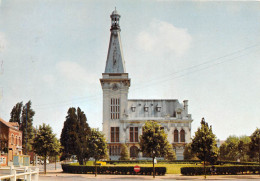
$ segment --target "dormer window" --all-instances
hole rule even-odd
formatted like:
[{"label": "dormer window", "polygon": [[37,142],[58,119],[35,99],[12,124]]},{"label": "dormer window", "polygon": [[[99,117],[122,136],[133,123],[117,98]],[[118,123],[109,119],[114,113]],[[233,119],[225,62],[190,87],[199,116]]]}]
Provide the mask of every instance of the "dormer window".
[{"label": "dormer window", "polygon": [[182,117],[182,111],[184,111],[180,108],[179,107],[176,111],[177,115],[176,115],[178,119],[181,119]]},{"label": "dormer window", "polygon": [[144,107],[144,111],[147,112],[148,112],[148,106],[146,104]]},{"label": "dormer window", "polygon": [[135,112],[136,107],[133,105],[131,107],[132,112]]},{"label": "dormer window", "polygon": [[157,105],[156,107],[156,111],[159,112],[161,112],[161,106]]}]

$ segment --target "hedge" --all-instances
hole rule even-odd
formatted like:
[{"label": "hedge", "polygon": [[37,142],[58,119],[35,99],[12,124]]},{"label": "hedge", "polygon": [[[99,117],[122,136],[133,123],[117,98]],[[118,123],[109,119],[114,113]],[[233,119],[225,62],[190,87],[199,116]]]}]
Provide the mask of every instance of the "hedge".
[{"label": "hedge", "polygon": [[[147,164],[152,163],[152,160],[119,160],[112,160],[110,161],[105,161],[109,164]],[[157,163],[175,164],[200,164],[204,161],[198,160],[176,160],[172,161],[162,160],[157,160]],[[235,165],[257,165],[260,163],[254,162],[245,162],[227,161],[217,161],[216,165],[230,164]]]},{"label": "hedge", "polygon": [[255,165],[256,166],[260,164],[256,162],[243,162],[229,161],[217,161],[217,163],[215,164],[220,165],[226,164],[239,165]]},{"label": "hedge", "polygon": [[[206,167],[206,174],[208,175],[212,174],[221,175],[229,175],[246,174],[254,174],[259,173],[260,166],[216,166],[213,172],[212,167]],[[204,168],[202,167],[182,167],[181,170],[181,174],[184,175],[204,175]]]},{"label": "hedge", "polygon": [[[110,161],[105,161],[109,164],[148,164],[152,163],[152,160],[114,160]],[[201,163],[201,161],[199,160],[177,160],[171,161],[161,160],[157,160],[157,163],[162,163],[179,164],[190,164]]]},{"label": "hedge", "polygon": [[[152,175],[153,173],[153,167],[141,167],[140,172],[138,172],[136,173],[133,166],[123,166],[125,167],[119,166],[98,166],[97,169],[97,173],[100,174],[108,174],[127,175]],[[62,164],[62,166],[63,172],[68,173],[87,174],[94,174],[95,172],[95,166],[74,166],[67,164]],[[166,171],[166,167],[155,167],[155,174],[158,175],[165,175]]]}]

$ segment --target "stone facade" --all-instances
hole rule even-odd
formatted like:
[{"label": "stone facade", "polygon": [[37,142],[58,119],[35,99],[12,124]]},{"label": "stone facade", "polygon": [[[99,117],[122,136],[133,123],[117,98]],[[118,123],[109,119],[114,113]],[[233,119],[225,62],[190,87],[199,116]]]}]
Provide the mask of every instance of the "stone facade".
[{"label": "stone facade", "polygon": [[103,91],[103,130],[109,146],[109,155],[112,160],[120,158],[120,148],[121,144],[125,144],[128,146],[131,157],[137,159],[145,159],[142,154],[137,151],[139,147],[139,137],[142,133],[142,128],[146,121],[153,120],[161,124],[163,128],[168,135],[168,140],[173,146],[175,150],[178,161],[179,160],[183,159],[183,153],[185,145],[191,141],[191,124],[192,120],[191,116],[188,112],[188,101],[184,100],[182,104],[176,99],[128,99],[128,94],[131,80],[126,72],[121,43],[119,22],[120,16],[116,10],[111,13],[111,30],[110,40],[106,64],[105,72],[100,80]]}]

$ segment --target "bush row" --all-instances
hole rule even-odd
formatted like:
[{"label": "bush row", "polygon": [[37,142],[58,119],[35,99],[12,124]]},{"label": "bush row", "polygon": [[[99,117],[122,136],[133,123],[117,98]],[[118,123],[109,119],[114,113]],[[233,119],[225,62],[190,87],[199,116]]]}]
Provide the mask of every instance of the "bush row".
[{"label": "bush row", "polygon": [[243,162],[229,161],[217,161],[217,165],[229,164],[236,165],[259,165],[259,163],[255,162]]},{"label": "bush row", "polygon": [[[206,167],[206,174],[208,175],[212,174],[221,175],[228,175],[246,174],[254,174],[259,173],[260,166],[217,166],[214,168],[210,167]],[[204,168],[202,167],[182,167],[181,170],[181,174],[186,175],[204,175]]]},{"label": "bush row", "polygon": [[[111,164],[135,164],[133,163],[140,164],[148,164],[152,163],[152,160],[119,160],[112,160],[110,161],[106,161],[106,163]],[[199,164],[203,162],[204,161],[196,160],[177,160],[171,161],[161,160],[157,160],[157,163],[161,163],[180,164]],[[233,165],[257,165],[260,163],[254,162],[245,162],[227,161],[217,161],[216,165],[232,164]]]},{"label": "bush row", "polygon": [[[98,166],[97,169],[97,173],[100,174],[109,174],[128,175],[152,175],[153,173],[153,167],[141,167],[140,172],[136,173],[133,166],[123,166],[125,167],[119,166]],[[63,172],[68,173],[87,174],[94,174],[95,172],[95,166],[74,166],[67,164],[62,164],[62,166]],[[155,167],[156,176],[157,175],[165,175],[166,171],[166,167]]]},{"label": "bush row", "polygon": [[[127,160],[129,161],[125,160],[114,160],[110,161],[106,161],[107,163],[112,164],[132,164],[136,163],[141,164],[152,163],[152,160]],[[175,164],[173,163],[180,164],[190,164],[201,163],[201,161],[199,160],[177,160],[171,161],[161,160],[157,160],[157,163],[171,163]]]}]

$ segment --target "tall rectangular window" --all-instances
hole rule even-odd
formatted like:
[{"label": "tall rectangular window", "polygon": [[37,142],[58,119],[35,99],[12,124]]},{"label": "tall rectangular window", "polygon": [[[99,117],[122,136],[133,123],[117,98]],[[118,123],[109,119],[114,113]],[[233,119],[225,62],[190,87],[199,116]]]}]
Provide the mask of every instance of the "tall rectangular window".
[{"label": "tall rectangular window", "polygon": [[111,119],[120,119],[120,99],[118,98],[111,98],[111,105],[110,103],[111,107],[110,105],[111,113]]},{"label": "tall rectangular window", "polygon": [[119,142],[119,127],[111,127],[111,142]]},{"label": "tall rectangular window", "polygon": [[130,142],[138,142],[138,127],[130,127]]}]

